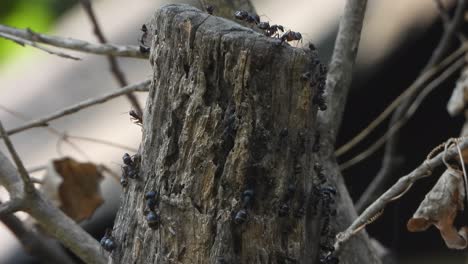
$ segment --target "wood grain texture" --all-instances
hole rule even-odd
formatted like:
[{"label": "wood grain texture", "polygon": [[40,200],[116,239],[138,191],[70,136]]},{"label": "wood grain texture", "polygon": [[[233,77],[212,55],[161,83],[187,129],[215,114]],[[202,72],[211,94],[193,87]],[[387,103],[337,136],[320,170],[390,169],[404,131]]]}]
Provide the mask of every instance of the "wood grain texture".
[{"label": "wood grain texture", "polygon": [[[304,218],[294,216],[305,204],[306,192],[313,185],[312,149],[316,108],[312,103],[315,87],[310,87],[309,80],[300,77],[307,72],[314,72],[318,58],[312,51],[280,43],[278,39],[269,38],[228,20],[210,15],[185,5],[168,5],[157,11],[151,23],[150,30],[153,34],[150,59],[154,74],[144,114],[144,126],[139,179],[130,182],[122,197],[122,203],[114,227],[114,235],[120,246],[112,255],[117,263],[314,263],[312,259],[302,262],[304,250],[309,252],[308,256],[316,257],[317,241],[312,248],[304,248],[304,241],[314,239],[304,236]],[[161,216],[161,224],[157,230],[149,228],[146,222],[144,193],[154,190],[158,193],[157,211]],[[233,218],[242,206],[242,193],[247,189],[254,189],[255,196],[246,221],[241,224],[234,223]],[[289,203],[289,216],[279,217],[278,210],[283,203]],[[292,198],[286,199],[288,187],[295,189]],[[311,226],[317,232],[319,225],[316,220]]]}]

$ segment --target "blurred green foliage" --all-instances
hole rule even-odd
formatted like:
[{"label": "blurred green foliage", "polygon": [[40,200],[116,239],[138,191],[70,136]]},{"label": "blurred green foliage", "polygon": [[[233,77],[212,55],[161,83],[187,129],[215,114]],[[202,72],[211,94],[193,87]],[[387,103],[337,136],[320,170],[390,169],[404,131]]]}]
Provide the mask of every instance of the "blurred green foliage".
[{"label": "blurred green foliage", "polygon": [[[47,33],[59,16],[77,2],[73,0],[0,0],[0,24],[2,24],[19,28],[30,28],[36,32]],[[19,45],[11,41],[2,39],[0,37],[0,64],[3,64],[16,56],[25,51],[25,49]]]}]

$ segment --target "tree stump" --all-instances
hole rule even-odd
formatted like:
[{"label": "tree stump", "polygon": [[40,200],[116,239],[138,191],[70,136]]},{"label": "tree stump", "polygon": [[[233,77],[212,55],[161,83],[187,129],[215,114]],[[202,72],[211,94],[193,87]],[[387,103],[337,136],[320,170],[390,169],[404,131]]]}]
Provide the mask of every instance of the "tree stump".
[{"label": "tree stump", "polygon": [[[131,180],[123,192],[121,206],[114,226],[113,235],[119,246],[112,254],[114,262],[121,263],[315,263],[319,238],[319,222],[313,211],[314,197],[309,194],[314,182],[312,146],[314,139],[317,106],[312,103],[317,83],[318,59],[316,53],[308,49],[296,48],[225,19],[213,16],[186,5],[167,5],[156,12],[149,29],[153,35],[150,60],[154,72],[154,76],[144,112],[142,145],[140,150],[141,160],[137,179]],[[144,195],[150,191],[156,191],[154,214],[148,206]],[[159,216],[160,221],[150,227],[147,220],[148,214]]]}]

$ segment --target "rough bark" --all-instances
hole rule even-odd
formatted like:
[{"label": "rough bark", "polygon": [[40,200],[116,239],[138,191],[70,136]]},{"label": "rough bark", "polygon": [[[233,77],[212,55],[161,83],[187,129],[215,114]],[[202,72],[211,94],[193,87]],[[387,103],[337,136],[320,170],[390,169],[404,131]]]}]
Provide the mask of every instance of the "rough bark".
[{"label": "rough bark", "polygon": [[[307,49],[294,48],[276,39],[266,37],[231,21],[210,15],[185,5],[168,5],[157,11],[149,29],[155,35],[152,40],[150,60],[154,74],[144,114],[141,159],[138,179],[131,181],[123,193],[121,206],[115,223],[113,235],[119,246],[112,254],[114,261],[121,263],[316,263],[320,224],[319,214],[314,213],[315,195],[306,193],[315,183],[312,149],[315,131],[316,107],[312,102],[316,88],[302,75],[308,72],[313,73],[318,70],[316,54]],[[151,190],[158,192],[156,211],[162,219],[157,229],[150,228],[144,218],[147,211],[144,195]],[[245,190],[253,190],[255,194],[251,205],[243,206],[242,195]],[[248,217],[244,223],[235,223],[234,218],[242,207],[247,207]],[[285,203],[290,209],[287,216],[279,217],[279,210]],[[310,208],[304,208],[306,196],[311,198]]]}]

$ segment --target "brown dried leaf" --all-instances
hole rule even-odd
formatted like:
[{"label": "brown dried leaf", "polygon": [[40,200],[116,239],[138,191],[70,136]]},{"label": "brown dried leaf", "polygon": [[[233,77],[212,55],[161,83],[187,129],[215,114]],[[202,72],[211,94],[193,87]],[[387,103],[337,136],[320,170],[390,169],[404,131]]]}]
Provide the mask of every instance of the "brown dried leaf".
[{"label": "brown dried leaf", "polygon": [[438,181],[428,193],[412,217],[407,224],[407,229],[412,232],[423,231],[427,229],[430,225],[436,226],[439,230],[447,246],[454,249],[463,249],[467,247],[467,237],[468,227],[464,227],[458,232],[453,223],[458,211],[463,210],[463,200],[465,196],[463,182],[463,172],[447,169],[442,175]]},{"label": "brown dried leaf", "polygon": [[78,222],[91,217],[95,210],[103,203],[103,199],[100,193],[100,182],[103,177],[95,164],[87,162],[85,163],[78,162],[70,158],[64,158],[57,160],[53,160],[43,186],[49,196],[55,201],[57,206],[66,214],[73,219]]}]

